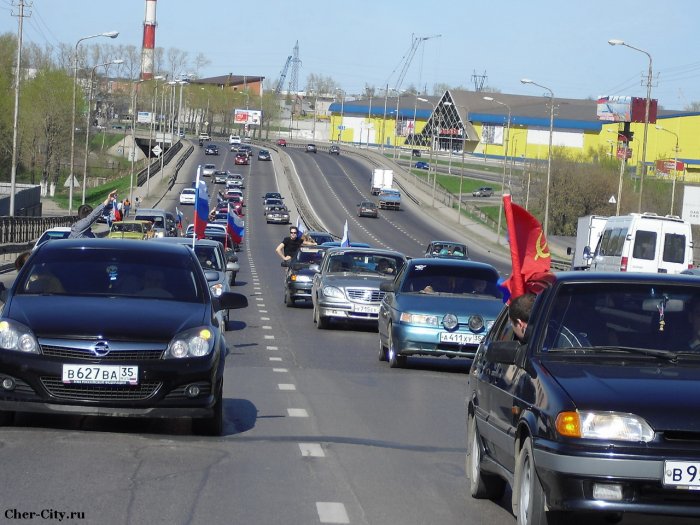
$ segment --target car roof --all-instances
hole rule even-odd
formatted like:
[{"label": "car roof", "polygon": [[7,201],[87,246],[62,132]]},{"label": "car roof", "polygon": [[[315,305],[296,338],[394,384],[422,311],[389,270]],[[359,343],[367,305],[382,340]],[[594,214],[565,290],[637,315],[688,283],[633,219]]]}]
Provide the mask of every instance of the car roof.
[{"label": "car roof", "polygon": [[[192,237],[157,237],[149,240],[154,241],[162,243],[179,244],[187,245],[192,246]],[[195,242],[196,245],[211,246],[215,247],[221,244],[218,240],[204,239],[197,239]]]},{"label": "car roof", "polygon": [[124,239],[117,244],[113,239],[101,238],[79,238],[75,239],[67,239],[63,240],[59,243],[48,242],[41,245],[41,250],[44,256],[50,256],[50,253],[71,250],[81,250],[87,246],[91,248],[97,249],[138,251],[146,254],[151,253],[163,253],[175,255],[182,252],[180,246],[173,246],[160,243],[145,242],[141,240]]}]

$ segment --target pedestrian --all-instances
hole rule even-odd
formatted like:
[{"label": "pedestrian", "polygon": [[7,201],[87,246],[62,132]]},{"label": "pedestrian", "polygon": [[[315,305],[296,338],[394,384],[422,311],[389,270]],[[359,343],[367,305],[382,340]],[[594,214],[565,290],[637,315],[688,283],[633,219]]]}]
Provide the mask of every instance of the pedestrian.
[{"label": "pedestrian", "polygon": [[135,197],[135,209],[137,212],[140,206],[141,202],[141,201],[140,197],[136,196],[138,197]]},{"label": "pedestrian", "polygon": [[296,226],[292,226],[289,231],[290,235],[284,238],[280,244],[276,247],[275,251],[282,261],[290,261],[296,254],[303,241],[300,237],[298,229]]},{"label": "pedestrian", "polygon": [[118,192],[114,190],[110,192],[105,201],[93,209],[90,205],[86,204],[81,205],[78,209],[78,220],[72,226],[69,238],[75,238],[96,237],[91,229],[92,224],[102,215],[105,207],[110,203],[114,208]]},{"label": "pedestrian", "polygon": [[124,199],[123,204],[123,210],[124,218],[128,218],[131,206],[131,202],[128,197]]}]

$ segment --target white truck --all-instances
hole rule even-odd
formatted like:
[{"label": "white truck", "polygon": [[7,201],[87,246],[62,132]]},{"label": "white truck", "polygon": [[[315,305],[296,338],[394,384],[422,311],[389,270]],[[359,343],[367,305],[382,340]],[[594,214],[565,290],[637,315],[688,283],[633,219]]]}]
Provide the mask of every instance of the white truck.
[{"label": "white truck", "polygon": [[[596,215],[589,215],[587,216],[579,217],[578,222],[575,250],[573,251],[571,270],[588,270],[591,265],[592,258],[608,217]],[[569,247],[568,254],[572,255]]]},{"label": "white truck", "polygon": [[371,182],[371,195],[379,195],[382,190],[386,188],[392,188],[393,180],[393,170],[385,169],[375,168],[372,173]]}]

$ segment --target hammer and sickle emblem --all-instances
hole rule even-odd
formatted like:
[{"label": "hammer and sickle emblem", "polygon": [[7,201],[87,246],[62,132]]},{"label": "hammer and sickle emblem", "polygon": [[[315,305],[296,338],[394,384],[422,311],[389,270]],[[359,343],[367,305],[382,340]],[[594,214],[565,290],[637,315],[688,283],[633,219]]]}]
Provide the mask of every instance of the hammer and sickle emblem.
[{"label": "hammer and sickle emblem", "polygon": [[535,260],[542,258],[550,258],[551,254],[548,250],[548,245],[546,241],[543,243],[542,241],[543,233],[541,230],[536,242],[536,249],[537,255],[535,256]]}]

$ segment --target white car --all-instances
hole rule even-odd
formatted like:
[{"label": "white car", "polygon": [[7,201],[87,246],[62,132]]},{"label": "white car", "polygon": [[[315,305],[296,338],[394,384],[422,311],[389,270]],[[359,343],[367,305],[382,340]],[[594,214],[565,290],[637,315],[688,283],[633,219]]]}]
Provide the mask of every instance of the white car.
[{"label": "white car", "polygon": [[36,242],[31,251],[38,249],[37,248],[41,245],[50,240],[59,239],[65,239],[69,236],[71,231],[71,227],[52,227],[43,232],[43,233]]},{"label": "white car", "polygon": [[213,176],[217,168],[214,164],[206,164],[202,166],[201,175],[203,176]]},{"label": "white car", "polygon": [[196,197],[196,192],[195,188],[184,188],[180,194],[179,200],[180,204],[190,204],[194,205]]},{"label": "white car", "polygon": [[238,135],[231,134],[229,138],[229,143],[231,146],[236,145],[240,145],[242,142],[241,137]]}]

